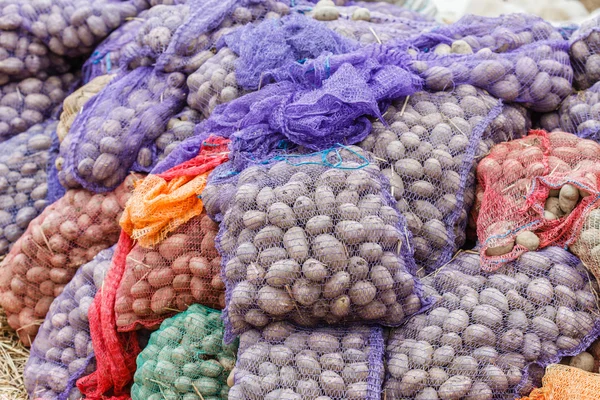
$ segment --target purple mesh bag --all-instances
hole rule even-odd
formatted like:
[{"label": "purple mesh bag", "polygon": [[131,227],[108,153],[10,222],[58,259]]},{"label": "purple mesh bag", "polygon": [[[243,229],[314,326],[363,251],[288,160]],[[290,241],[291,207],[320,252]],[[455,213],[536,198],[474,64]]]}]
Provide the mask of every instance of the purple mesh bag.
[{"label": "purple mesh bag", "polygon": [[145,0],[50,0],[48,1],[16,1],[4,10],[5,20],[9,19],[15,25],[19,25],[45,44],[55,54],[72,58],[91,54],[95,46],[108,36],[111,31],[119,27],[126,19],[134,17],[149,6]]},{"label": "purple mesh bag", "polygon": [[587,89],[596,83],[600,78],[600,16],[595,16],[582,23],[578,30],[574,32],[569,41],[570,48],[569,53],[574,71],[574,84],[578,90]]},{"label": "purple mesh bag", "polygon": [[13,82],[0,86],[0,142],[27,130],[32,126],[43,122],[50,117],[55,108],[61,105],[63,100],[74,88],[78,81],[78,75],[67,73],[62,75],[52,76],[43,73],[37,78],[28,78],[18,82]]},{"label": "purple mesh bag", "polygon": [[384,122],[374,121],[372,131],[359,145],[363,149],[373,152],[385,176],[390,180],[397,209],[402,213],[413,236],[413,244],[417,264],[428,273],[446,263],[465,242],[465,229],[469,211],[475,199],[475,162],[485,155],[494,144],[520,137],[526,134],[530,127],[526,111],[520,106],[503,105],[501,101],[470,85],[458,85],[453,92],[418,92],[408,97],[396,99],[384,114]]},{"label": "purple mesh bag", "polygon": [[392,331],[386,347],[386,380],[384,387],[387,399],[440,398],[444,399],[475,398],[484,400],[517,398],[527,394],[536,378],[528,376],[530,368],[536,365],[543,367],[558,362],[562,356],[574,355],[584,351],[600,332],[594,279],[576,257],[567,251],[557,247],[549,247],[540,251],[527,253],[494,273],[481,272],[479,254],[471,252],[457,254],[456,258],[433,274],[423,279],[425,292],[435,297],[435,304],[427,311],[410,319],[405,325]]},{"label": "purple mesh bag", "polygon": [[47,205],[51,204],[63,197],[67,190],[60,184],[58,177],[58,171],[56,165],[56,161],[58,157],[60,144],[56,131],[53,131],[51,136],[52,142],[49,152],[50,156],[46,173],[47,177],[47,195],[46,197]]},{"label": "purple mesh bag", "polygon": [[183,109],[187,92],[183,73],[160,73],[150,67],[142,67],[127,73],[122,72],[107,85],[102,91],[87,102],[84,111],[77,116],[67,136],[60,145],[60,156],[63,160],[59,178],[64,187],[71,188],[81,187],[94,192],[104,192],[112,190],[122,182],[130,171],[149,172],[157,160],[159,151],[156,144],[162,134],[168,134],[166,127],[169,119]]},{"label": "purple mesh bag", "polygon": [[26,131],[5,141],[0,149],[0,225],[1,229],[0,238],[0,255],[5,255],[24,232],[32,219],[38,216],[49,203],[48,198],[47,169],[50,163],[52,139],[55,135],[57,120],[48,120],[41,124],[34,125]]},{"label": "purple mesh bag", "polygon": [[115,246],[102,251],[91,261],[80,268],[58,297],[52,302],[50,309],[32,345],[29,358],[24,370],[24,379],[26,390],[31,398],[49,400],[69,400],[83,398],[75,384],[80,377],[88,375],[95,370],[95,361],[90,332],[88,317],[88,310],[91,305],[97,290],[101,288],[106,273],[109,269]]},{"label": "purple mesh bag", "polygon": [[273,322],[259,330],[250,330],[240,336],[239,350],[233,377],[234,384],[229,391],[228,400],[239,400],[261,398],[266,400],[336,399],[361,400],[378,400],[382,398],[383,362],[384,341],[382,327],[359,325],[347,327],[327,327],[312,329],[297,327],[285,322]]},{"label": "purple mesh bag", "polygon": [[600,83],[596,83],[592,87],[575,93],[569,96],[565,99],[556,113],[542,116],[540,123],[544,129],[551,131],[561,127],[561,130],[575,134],[580,137],[598,141],[600,138],[597,133],[600,131]]},{"label": "purple mesh bag", "polygon": [[521,46],[514,50],[496,53],[485,47],[474,54],[437,54],[433,52],[416,54],[411,65],[412,70],[421,75],[425,81],[425,88],[434,91],[450,89],[462,83],[468,83],[486,90],[491,94],[505,101],[521,103],[534,111],[548,112],[557,108],[563,99],[572,92],[571,82],[573,73],[567,54],[568,44],[563,40],[544,40]]},{"label": "purple mesh bag", "polygon": [[389,183],[367,153],[356,147],[339,146],[319,153],[284,156],[251,165],[235,176],[235,193],[224,215],[215,243],[222,257],[222,278],[226,286],[226,307],[223,313],[226,329],[225,340],[230,341],[237,335],[253,327],[259,328],[272,321],[289,320],[303,326],[313,327],[323,323],[342,324],[359,321],[398,326],[409,315],[416,313],[427,305],[416,277],[410,242],[411,236],[389,193]]}]

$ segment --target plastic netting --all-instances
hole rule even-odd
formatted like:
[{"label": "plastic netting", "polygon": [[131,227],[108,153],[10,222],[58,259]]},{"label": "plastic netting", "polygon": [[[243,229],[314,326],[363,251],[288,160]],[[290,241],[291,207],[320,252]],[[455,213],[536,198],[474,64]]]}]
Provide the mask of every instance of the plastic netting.
[{"label": "plastic netting", "polygon": [[392,331],[386,349],[387,378],[384,387],[387,399],[510,399],[528,394],[536,377],[529,377],[529,367],[533,364],[543,366],[558,362],[562,356],[579,354],[600,334],[597,295],[586,269],[574,255],[559,247],[550,247],[540,251],[528,253],[494,273],[481,272],[480,260],[476,253],[461,253],[451,262],[423,280],[425,292],[435,297],[435,304],[424,313],[411,318],[405,325]]},{"label": "plastic netting", "polygon": [[150,6],[145,0],[124,0],[120,1],[104,0],[59,0],[35,1],[3,0],[3,21],[6,28],[13,29],[22,28],[46,44],[53,53],[64,56],[75,57],[91,54],[95,46],[107,36],[113,30],[119,27],[126,19],[134,17],[141,11]]},{"label": "plastic netting", "polygon": [[36,321],[45,317],[52,302],[62,291],[80,266],[92,260],[98,252],[116,243],[120,230],[118,223],[120,216],[133,188],[133,181],[138,178],[132,175],[119,187],[113,192],[95,195],[84,190],[69,190],[62,199],[49,206],[37,217],[32,220],[24,234],[14,245],[0,266],[0,303],[7,315],[9,325],[16,330],[22,342],[28,346],[35,337],[39,327]]},{"label": "plastic netting", "polygon": [[57,120],[49,120],[41,124],[34,125],[25,132],[17,135],[4,142],[0,150],[0,226],[2,230],[0,234],[0,254],[5,255],[27,228],[31,220],[38,216],[48,204],[47,197],[48,193],[47,172],[50,161],[52,140],[57,124]]},{"label": "plastic netting", "polygon": [[404,219],[395,208],[388,181],[367,153],[360,149],[341,146],[327,151],[306,155],[288,155],[266,164],[258,163],[233,176],[235,186],[229,194],[220,189],[217,195],[231,198],[217,237],[217,248],[222,258],[222,273],[226,288],[227,305],[224,314],[226,325],[226,341],[252,327],[262,327],[272,321],[287,319],[303,326],[314,326],[326,322],[330,324],[366,321],[396,326],[426,305],[421,293],[411,249],[411,238]]},{"label": "plastic netting", "polygon": [[560,132],[531,131],[527,137],[498,145],[492,148],[489,155],[478,164],[477,171],[480,187],[480,206],[474,209],[478,237],[481,244],[481,255],[484,269],[494,270],[506,262],[515,259],[523,252],[552,245],[565,246],[574,244],[591,209],[597,208],[598,185],[597,181],[600,152],[600,145],[590,140],[579,138],[571,134]]},{"label": "plastic netting", "polygon": [[259,330],[251,330],[242,334],[240,338],[239,351],[233,378],[235,383],[229,392],[229,400],[245,400],[258,399],[273,400],[284,399],[289,400],[318,399],[377,400],[381,399],[381,387],[384,374],[383,367],[384,338],[381,327],[357,325],[349,327],[308,329],[296,327],[284,322],[274,322]]},{"label": "plastic netting", "polygon": [[77,379],[92,372],[95,368],[94,352],[89,332],[88,310],[92,303],[96,292],[101,286],[113,255],[114,247],[99,252],[94,259],[81,267],[70,282],[66,285],[63,292],[52,302],[49,311],[31,348],[29,358],[24,370],[24,378],[25,386],[31,398],[49,400],[67,400],[80,399],[81,395],[75,385]]},{"label": "plastic netting", "polygon": [[567,52],[569,47],[566,41],[557,39],[534,42],[502,53],[495,53],[488,48],[483,48],[473,54],[442,54],[420,52],[414,56],[414,60],[410,65],[413,70],[424,78],[426,88],[433,91],[451,89],[462,83],[468,83],[486,90],[491,94],[505,101],[521,103],[532,110],[546,112],[555,110],[564,98],[572,92],[571,82],[573,73]]},{"label": "plastic netting", "polygon": [[395,100],[384,115],[386,125],[379,121],[374,121],[371,133],[358,146],[374,153],[384,174],[390,181],[397,208],[403,215],[413,235],[412,245],[417,264],[429,272],[446,263],[465,242],[465,229],[469,210],[473,204],[475,196],[475,162],[488,153],[494,144],[524,136],[530,127],[525,109],[517,106],[502,105],[500,101],[470,85],[460,85],[452,92],[440,92],[436,93],[418,92],[408,97]]},{"label": "plastic netting", "polygon": [[48,161],[47,176],[47,194],[46,198],[47,204],[51,204],[63,197],[66,191],[64,187],[60,183],[58,177],[58,171],[56,165],[56,161],[58,157],[60,143],[55,130],[51,136],[51,146],[49,150],[49,154],[50,156]]},{"label": "plastic netting", "polygon": [[573,133],[580,137],[591,139],[597,141],[600,139],[598,133],[600,130],[600,100],[599,96],[600,90],[600,84],[597,83],[588,89],[577,92],[569,96],[564,100],[559,109],[556,116],[552,117],[543,115],[542,128],[551,131],[555,129],[557,120],[561,129],[567,132]]},{"label": "plastic netting", "polygon": [[569,41],[570,47],[569,52],[574,71],[574,83],[577,88],[581,90],[589,88],[597,82],[600,78],[600,17],[596,16],[581,24],[578,30],[574,32]]},{"label": "plastic netting", "polygon": [[25,131],[31,126],[44,122],[62,102],[78,80],[77,76],[71,73],[49,77],[42,73],[39,78],[28,78],[18,82],[13,82],[0,86],[0,141],[4,141],[10,137]]},{"label": "plastic netting", "polygon": [[155,71],[150,67],[142,67],[128,73],[121,73],[116,77],[99,93],[87,102],[83,111],[77,115],[66,139],[62,141],[60,155],[64,161],[59,172],[59,177],[63,186],[70,188],[82,187],[94,192],[104,192],[114,189],[122,182],[130,171],[149,172],[157,160],[159,150],[155,143],[166,131],[168,120],[183,109],[187,92],[184,74],[178,73],[162,74]]},{"label": "plastic netting", "polygon": [[597,398],[600,387],[600,374],[587,372],[580,369],[558,364],[555,364],[547,366],[543,380],[543,388],[535,389],[528,397],[524,397],[519,400],[569,400],[573,399],[590,400]]},{"label": "plastic netting", "polygon": [[200,305],[192,305],[188,310],[164,321],[157,332],[152,333],[148,344],[137,358],[137,367],[131,392],[131,400],[144,400],[158,398],[166,398],[176,400],[185,400],[194,398],[215,399],[227,399],[229,390],[227,379],[235,364],[237,345],[224,345],[223,340],[223,325],[220,312]]},{"label": "plastic netting", "polygon": [[179,145],[184,141],[194,135],[194,131],[196,124],[202,120],[202,115],[198,112],[186,106],[183,110],[171,117],[167,123],[166,132],[162,134],[154,141],[157,148],[157,164],[167,157],[171,152],[179,148]]},{"label": "plastic netting", "polygon": [[58,126],[57,126],[56,130],[58,137],[61,142],[65,139],[76,117],[82,110],[86,103],[106,86],[115,75],[102,75],[95,78],[86,84],[82,86],[65,98],[62,104],[62,109]]}]

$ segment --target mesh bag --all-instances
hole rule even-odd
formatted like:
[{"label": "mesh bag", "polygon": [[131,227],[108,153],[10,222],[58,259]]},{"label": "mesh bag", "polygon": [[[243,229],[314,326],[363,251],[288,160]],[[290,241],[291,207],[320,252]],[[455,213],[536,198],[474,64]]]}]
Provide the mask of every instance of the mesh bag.
[{"label": "mesh bag", "polygon": [[102,91],[87,102],[85,110],[76,117],[68,136],[61,143],[60,155],[63,160],[62,168],[59,172],[59,177],[63,186],[70,188],[82,187],[94,192],[104,192],[114,189],[122,182],[130,171],[149,172],[156,160],[158,151],[155,142],[166,130],[168,120],[183,108],[187,94],[184,75],[180,73],[163,74],[155,72],[151,67],[142,67],[128,73],[122,73],[111,81]]},{"label": "mesh bag", "polygon": [[519,400],[569,400],[573,399],[586,400],[591,400],[596,399],[600,390],[600,377],[598,374],[587,372],[577,368],[558,364],[552,364],[547,367],[545,373],[543,380],[543,388],[535,389],[528,397],[524,397]]},{"label": "mesh bag", "polygon": [[95,400],[125,400],[130,398],[129,391],[132,379],[136,369],[136,358],[141,349],[139,336],[135,332],[120,334],[116,333],[115,306],[115,294],[124,272],[126,258],[133,246],[133,241],[122,231],[113,256],[112,261],[102,286],[96,294],[88,312],[91,339],[96,359],[96,370],[86,376],[81,377],[77,382],[77,387],[85,398]]},{"label": "mesh bag", "polygon": [[153,333],[147,346],[137,357],[137,367],[131,392],[131,400],[140,400],[166,398],[175,400],[196,398],[213,399],[227,399],[229,390],[226,381],[235,364],[237,345],[225,345],[223,341],[223,324],[218,311],[199,305],[192,305],[188,310],[164,321],[159,330]]},{"label": "mesh bag", "polygon": [[425,306],[411,255],[410,236],[403,217],[395,210],[387,179],[359,148],[340,147],[327,151],[306,155],[284,157],[282,161],[252,165],[236,176],[234,197],[219,227],[216,246],[222,258],[222,273],[226,288],[227,305],[224,314],[226,326],[226,341],[252,327],[262,327],[271,321],[286,319],[311,327],[323,322],[331,324],[358,321],[380,322],[389,325],[396,325]]},{"label": "mesh bag", "polygon": [[4,141],[10,137],[25,131],[32,126],[43,122],[50,116],[56,107],[60,105],[65,97],[72,89],[78,78],[75,74],[68,73],[61,75],[49,77],[43,74],[38,78],[28,78],[18,82],[13,82],[0,86],[0,141]]},{"label": "mesh bag", "polygon": [[5,255],[23,233],[29,224],[48,204],[47,197],[48,193],[47,172],[49,163],[52,140],[57,124],[56,120],[50,120],[40,124],[34,125],[26,131],[7,140],[0,149],[0,187],[1,191],[0,200],[0,217],[2,230],[0,234],[0,254]]},{"label": "mesh bag", "polygon": [[520,137],[529,129],[527,116],[524,109],[512,106],[503,106],[500,101],[470,85],[460,85],[452,92],[440,92],[436,93],[418,92],[408,97],[395,100],[384,114],[385,124],[375,120],[371,133],[358,146],[375,154],[383,172],[392,184],[392,194],[397,202],[396,208],[402,213],[413,236],[414,255],[418,265],[430,271],[446,263],[464,243],[467,214],[473,203],[475,195],[475,161],[485,155],[494,144]]},{"label": "mesh bag", "polygon": [[66,191],[64,187],[60,183],[58,177],[58,171],[56,165],[56,161],[58,157],[60,142],[55,131],[51,136],[51,146],[48,154],[50,154],[47,171],[47,194],[46,198],[47,204],[51,204],[63,197]]},{"label": "mesh bag", "polygon": [[193,137],[196,124],[202,120],[202,115],[198,112],[186,106],[184,109],[172,117],[167,123],[166,132],[162,134],[154,141],[157,148],[157,164],[166,158],[170,153],[179,148],[180,144],[187,139]]},{"label": "mesh bag", "polygon": [[397,17],[401,17],[409,19],[430,21],[437,11],[433,0],[387,0],[379,1],[368,0],[364,1],[351,2],[354,5],[364,7],[372,11],[377,11],[385,14],[389,14]]},{"label": "mesh bag", "polygon": [[381,327],[360,325],[336,328],[330,327],[313,329],[299,328],[285,322],[274,322],[259,330],[251,330],[241,335],[237,360],[233,378],[235,383],[229,392],[229,400],[249,400],[258,399],[273,400],[284,399],[289,400],[318,399],[381,400],[381,387],[384,373],[383,368],[384,339]]},{"label": "mesh bag", "polygon": [[596,84],[588,89],[577,92],[569,96],[564,100],[555,116],[544,116],[542,126],[546,130],[551,131],[556,129],[556,125],[557,119],[561,129],[566,132],[574,133],[579,137],[588,138],[597,141],[599,140],[598,133],[600,130],[600,103],[599,98],[600,88],[600,84]]},{"label": "mesh bag", "polygon": [[94,353],[89,333],[88,309],[91,305],[96,292],[101,287],[115,248],[111,248],[99,252],[94,259],[81,267],[70,282],[65,286],[64,290],[53,302],[36,338],[31,347],[29,359],[24,370],[24,378],[25,386],[31,398],[53,400],[79,399],[81,395],[75,385],[76,380],[83,375],[87,375],[95,369]]},{"label": "mesh bag", "polygon": [[528,137],[494,146],[487,157],[480,162],[477,168],[481,200],[480,206],[475,208],[477,225],[477,235],[481,244],[482,267],[491,271],[508,261],[513,260],[526,251],[553,245],[564,246],[572,245],[579,235],[582,226],[591,209],[597,208],[597,188],[598,162],[600,155],[600,145],[590,140],[579,138],[571,134],[560,132],[531,131]]},{"label": "mesh bag", "polygon": [[[564,130],[561,127],[561,121],[560,116],[558,111],[553,111],[555,112],[544,113],[539,116],[539,120],[537,122],[537,126],[541,129],[550,132]],[[562,103],[568,103],[571,96],[568,96]]]},{"label": "mesh bag", "polygon": [[569,53],[574,71],[574,84],[580,90],[587,89],[596,83],[600,78],[600,17],[596,16],[581,24],[578,30],[574,32],[569,41],[570,47]]},{"label": "mesh bag", "polygon": [[106,86],[115,75],[101,75],[76,90],[68,96],[65,99],[62,105],[62,110],[59,123],[56,129],[59,140],[63,141],[70,129],[76,117],[82,110],[86,103]]},{"label": "mesh bag", "polygon": [[451,262],[423,280],[425,292],[435,297],[435,304],[424,313],[413,317],[402,327],[392,331],[386,349],[387,378],[384,387],[387,399],[510,399],[528,394],[537,379],[529,374],[531,364],[543,366],[560,361],[560,357],[579,354],[600,334],[597,297],[585,268],[575,256],[558,247],[550,247],[541,251],[528,253],[494,273],[481,272],[479,257],[476,253],[460,253]]},{"label": "mesh bag", "polygon": [[13,25],[22,27],[38,39],[45,43],[52,52],[58,55],[74,57],[91,54],[95,46],[99,43],[113,30],[119,27],[127,18],[134,17],[141,11],[149,6],[145,0],[125,0],[121,1],[103,0],[83,0],[15,1],[7,0],[5,4],[12,4],[3,11],[5,20],[11,20]]},{"label": "mesh bag", "polygon": [[69,190],[63,198],[45,209],[39,216],[32,220],[22,237],[16,242],[7,256],[0,265],[0,304],[7,314],[9,325],[16,330],[22,342],[29,346],[39,328],[38,319],[44,318],[54,298],[60,294],[80,266],[92,260],[99,251],[116,243],[120,229],[118,222],[123,209],[130,194],[135,176],[130,176],[122,185],[113,192],[95,195],[84,190]]}]

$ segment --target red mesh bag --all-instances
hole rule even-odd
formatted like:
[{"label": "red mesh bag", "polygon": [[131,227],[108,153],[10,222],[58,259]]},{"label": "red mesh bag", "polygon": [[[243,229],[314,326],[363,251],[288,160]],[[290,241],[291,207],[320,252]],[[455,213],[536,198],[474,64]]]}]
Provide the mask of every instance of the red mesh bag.
[{"label": "red mesh bag", "polygon": [[92,260],[100,251],[117,243],[120,228],[118,223],[137,176],[130,175],[115,191],[101,194],[94,194],[82,189],[68,190],[64,197],[45,209],[43,213],[31,221],[27,230],[15,244],[0,266],[0,304],[7,314],[10,326],[16,330],[22,342],[28,346],[34,338],[54,298],[58,296],[80,266]]},{"label": "red mesh bag", "polygon": [[479,164],[477,170],[479,185],[476,204],[472,212],[476,222],[478,239],[481,243],[482,269],[495,270],[505,263],[515,259],[524,252],[552,245],[569,246],[597,276],[600,269],[600,257],[594,258],[591,253],[600,240],[597,236],[583,243],[579,236],[585,223],[591,229],[595,229],[595,220],[587,222],[589,216],[594,216],[599,204],[600,144],[565,133],[534,130],[525,138],[496,145]]}]

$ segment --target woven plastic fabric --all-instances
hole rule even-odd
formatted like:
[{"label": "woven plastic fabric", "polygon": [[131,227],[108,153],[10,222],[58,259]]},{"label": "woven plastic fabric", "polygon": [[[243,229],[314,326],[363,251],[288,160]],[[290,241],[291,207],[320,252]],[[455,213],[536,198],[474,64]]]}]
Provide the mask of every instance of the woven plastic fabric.
[{"label": "woven plastic fabric", "polygon": [[496,53],[485,47],[473,54],[436,54],[436,52],[420,52],[414,56],[414,61],[411,65],[412,70],[424,78],[426,88],[433,91],[450,89],[462,83],[468,83],[486,90],[491,94],[505,101],[521,103],[532,110],[543,112],[553,111],[559,106],[562,100],[572,92],[571,86],[573,71],[567,54],[568,44],[565,40],[554,39],[538,41],[501,53]]},{"label": "woven plastic fabric", "polygon": [[22,1],[5,0],[4,4],[11,4],[3,10],[4,21],[9,29],[15,27],[21,27],[46,44],[53,53],[64,56],[75,57],[91,54],[95,46],[103,40],[113,30],[117,28],[128,18],[134,17],[141,11],[149,7],[147,0],[124,0],[120,1],[102,0],[78,0]]},{"label": "woven plastic fabric", "polygon": [[192,305],[188,310],[164,321],[159,330],[153,333],[147,346],[137,357],[137,367],[131,392],[131,400],[145,400],[157,397],[181,400],[195,398],[214,399],[228,399],[227,378],[234,366],[238,344],[228,345],[223,344],[223,324],[218,311],[199,305]]},{"label": "woven plastic fabric", "polygon": [[266,400],[287,399],[294,400],[309,399],[319,399],[378,400],[382,398],[381,390],[383,375],[383,359],[384,341],[381,327],[357,325],[351,327],[307,329],[294,326],[285,322],[274,322],[259,330],[251,330],[241,335],[238,356],[234,373],[234,384],[229,393],[229,400],[239,400],[261,398]]},{"label": "woven plastic fabric", "polygon": [[337,324],[358,321],[376,322],[396,326],[426,305],[415,272],[410,242],[411,238],[403,217],[395,210],[387,180],[367,153],[356,147],[340,147],[327,151],[306,155],[289,155],[266,164],[258,163],[246,169],[236,176],[236,190],[219,229],[216,244],[222,259],[222,273],[226,288],[227,307],[224,312],[227,340],[253,327],[262,327],[271,321],[290,320],[303,326],[313,327],[321,323]]},{"label": "woven plastic fabric", "polygon": [[570,47],[569,53],[574,70],[574,84],[580,90],[587,89],[596,83],[600,78],[600,70],[598,66],[600,63],[600,17],[596,16],[582,23],[578,30],[574,32],[569,41]]},{"label": "woven plastic fabric", "polygon": [[6,312],[10,326],[16,330],[22,342],[29,346],[37,333],[39,327],[35,321],[45,316],[52,302],[62,291],[80,266],[92,260],[98,252],[116,243],[120,229],[118,222],[123,209],[133,189],[133,181],[138,178],[132,175],[118,188],[113,192],[95,195],[84,190],[69,190],[63,198],[45,209],[39,216],[32,220],[22,237],[16,242],[7,256],[0,265],[0,304]]},{"label": "woven plastic fabric", "polygon": [[481,251],[483,269],[494,270],[506,262],[515,259],[523,252],[552,245],[569,246],[577,239],[585,219],[591,210],[598,207],[598,162],[600,158],[600,145],[590,140],[579,138],[571,134],[560,132],[531,131],[528,137],[494,146],[489,155],[478,164],[477,171],[479,183],[482,188],[482,198],[477,219],[477,235],[482,246]]},{"label": "woven plastic fabric", "polygon": [[0,150],[0,217],[2,230],[0,236],[0,254],[6,254],[27,228],[30,221],[39,215],[48,204],[47,197],[48,191],[47,176],[52,138],[57,126],[57,120],[49,120],[41,124],[34,125],[25,132],[17,135],[4,142]]},{"label": "woven plastic fabric", "polygon": [[161,174],[151,174],[138,184],[126,206],[120,223],[125,232],[140,245],[147,248],[156,246],[180,226],[202,213],[203,206],[200,194],[206,185],[209,173],[216,167],[227,160],[227,152],[228,139],[212,137],[203,143],[198,156]]},{"label": "woven plastic fabric", "polygon": [[547,367],[545,373],[543,380],[543,387],[535,389],[529,396],[521,398],[520,400],[569,400],[573,399],[590,400],[597,398],[600,387],[600,374],[587,372],[577,368],[558,364],[552,364]]},{"label": "woven plastic fabric", "polygon": [[64,99],[62,106],[62,110],[59,123],[57,127],[57,134],[60,141],[63,141],[70,129],[77,115],[83,108],[86,103],[106,86],[115,75],[101,75],[76,90]]},{"label": "woven plastic fabric", "polygon": [[384,114],[386,125],[374,120],[372,131],[359,146],[375,155],[385,176],[391,181],[392,194],[397,202],[396,208],[402,213],[413,236],[413,243],[417,264],[428,272],[446,263],[464,243],[468,212],[473,204],[475,196],[475,162],[488,153],[490,148],[495,144],[524,136],[530,127],[525,110],[519,107],[502,105],[500,101],[470,85],[460,85],[452,92],[418,92],[411,96],[395,100]]},{"label": "woven plastic fabric", "polygon": [[44,122],[62,102],[70,92],[79,78],[71,73],[50,77],[43,73],[37,78],[28,78],[18,82],[12,82],[0,86],[0,141],[4,141],[10,137],[25,131],[31,126]]},{"label": "woven plastic fabric", "polygon": [[180,73],[162,74],[155,71],[150,67],[142,67],[128,73],[121,73],[110,82],[100,93],[87,102],[84,111],[78,114],[67,137],[61,144],[60,154],[64,161],[59,175],[62,185],[68,188],[82,187],[94,192],[104,192],[112,190],[122,182],[130,171],[149,172],[156,161],[158,151],[155,142],[166,130],[168,120],[183,108],[187,94],[184,75]]},{"label": "woven plastic fabric", "polygon": [[81,394],[75,385],[77,379],[92,372],[95,368],[94,351],[89,333],[88,311],[109,267],[115,247],[99,252],[94,259],[81,267],[70,282],[66,285],[63,292],[52,302],[49,311],[31,348],[29,359],[24,370],[25,386],[31,398],[50,400],[68,400],[81,398]]},{"label": "woven plastic fabric", "polygon": [[386,367],[387,377],[384,387],[386,399],[512,399],[528,394],[536,377],[529,377],[530,366],[537,364],[543,367],[559,361],[561,357],[578,354],[587,348],[599,335],[597,294],[585,268],[574,255],[559,247],[550,247],[540,251],[523,254],[519,260],[510,263],[494,273],[482,272],[477,253],[461,253],[451,262],[423,280],[425,292],[436,297],[435,304],[427,311],[410,319],[405,325],[391,332],[386,348]]},{"label": "woven plastic fabric", "polygon": [[96,370],[87,376],[80,378],[77,382],[77,387],[85,398],[96,400],[125,400],[130,399],[129,391],[133,376],[136,370],[136,358],[141,350],[139,337],[135,332],[118,334],[116,330],[115,305],[115,294],[124,272],[126,258],[133,247],[133,241],[122,231],[113,256],[112,262],[101,289],[97,292],[88,313],[92,343],[96,359]]}]

